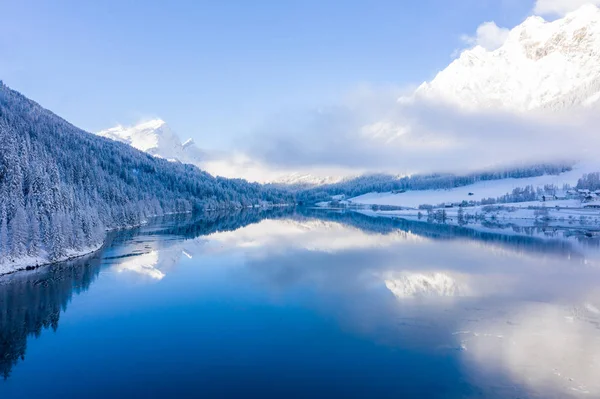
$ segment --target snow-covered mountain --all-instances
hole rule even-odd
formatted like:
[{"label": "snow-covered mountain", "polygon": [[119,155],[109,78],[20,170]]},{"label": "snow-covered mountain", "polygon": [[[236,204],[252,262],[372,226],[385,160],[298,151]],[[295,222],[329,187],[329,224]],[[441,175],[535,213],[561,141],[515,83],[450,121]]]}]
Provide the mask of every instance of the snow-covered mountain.
[{"label": "snow-covered mountain", "polygon": [[[549,22],[538,16],[532,16],[510,31],[503,45],[492,51],[479,46],[465,51],[431,81],[423,83],[411,96],[411,100],[423,99],[452,104],[470,110],[500,109],[522,113],[543,109],[555,110],[582,107],[600,106],[600,9],[593,5],[586,5],[560,19]],[[237,155],[207,154],[190,141],[182,143],[162,120],[155,120],[131,127],[117,126],[97,134],[127,143],[138,149],[163,158],[194,164],[214,175],[246,178],[250,180],[302,189],[337,183],[357,176],[306,168],[278,173],[267,162],[255,160],[248,154]],[[383,125],[376,121],[375,126]]]},{"label": "snow-covered mountain", "polygon": [[203,151],[197,147],[191,138],[182,143],[177,134],[161,119],[150,120],[134,126],[126,127],[121,125],[98,132],[99,136],[105,137],[128,144],[135,148],[155,156],[164,158],[173,161],[193,164],[199,167],[204,158]]},{"label": "snow-covered mountain", "polygon": [[600,9],[590,3],[554,22],[548,22],[538,16],[531,16],[520,25],[511,30],[504,44],[496,50],[489,51],[480,46],[465,51],[431,81],[422,84],[415,93],[418,97],[451,103],[467,109],[486,109],[497,108],[520,112],[543,108],[559,109],[582,105],[589,106],[600,101]]}]

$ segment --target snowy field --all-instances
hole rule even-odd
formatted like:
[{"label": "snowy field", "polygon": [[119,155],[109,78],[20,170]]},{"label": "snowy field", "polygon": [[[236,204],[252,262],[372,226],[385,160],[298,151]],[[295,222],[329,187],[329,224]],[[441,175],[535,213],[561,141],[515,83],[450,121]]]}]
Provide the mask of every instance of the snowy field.
[{"label": "snowy field", "polygon": [[411,208],[416,208],[424,204],[436,205],[444,203],[460,203],[464,201],[479,201],[489,198],[495,199],[511,192],[516,188],[523,188],[530,185],[536,188],[552,185],[562,188],[565,183],[574,187],[583,174],[600,170],[600,165],[594,164],[579,164],[571,171],[557,175],[546,175],[529,178],[512,178],[499,180],[483,181],[470,185],[451,189],[429,190],[418,190],[401,193],[386,192],[382,193],[373,192],[349,199],[348,203],[363,205],[386,205]]},{"label": "snowy field", "polygon": [[374,205],[387,205],[417,208],[423,204],[459,203],[463,201],[480,201],[487,198],[496,198],[511,192],[516,188],[523,188],[530,185],[534,187],[542,187],[550,184],[561,187],[565,184],[575,185],[583,173],[580,168],[558,175],[546,175],[535,177],[518,179],[514,178],[479,182],[475,184],[451,189],[410,191],[395,194],[391,192],[379,193],[370,193],[352,198],[348,201],[355,204]]},{"label": "snowy field", "polygon": [[[475,184],[451,189],[412,191],[401,193],[386,192],[382,193],[370,193],[339,202],[351,206],[358,206],[356,211],[373,216],[401,217],[408,219],[427,221],[428,211],[418,209],[420,205],[428,204],[434,206],[434,213],[442,212],[440,205],[474,201],[478,202],[488,198],[497,198],[510,193],[516,188],[531,186],[535,189],[550,185],[561,188],[566,184],[575,187],[579,179],[585,174],[600,170],[600,164],[579,164],[572,171],[556,175],[545,175],[537,177],[517,179],[514,178],[479,182]],[[527,226],[531,226],[540,222],[553,226],[557,226],[596,229],[600,226],[600,209],[586,208],[589,204],[577,199],[563,199],[559,200],[505,203],[488,206],[482,205],[462,208],[455,206],[443,209],[445,217],[444,223],[459,224],[459,209],[462,214],[460,223],[468,223],[472,228],[489,222]],[[397,210],[382,210],[376,211],[369,209],[371,205],[402,207],[407,209]],[[327,207],[330,203],[320,203],[320,207]]]}]

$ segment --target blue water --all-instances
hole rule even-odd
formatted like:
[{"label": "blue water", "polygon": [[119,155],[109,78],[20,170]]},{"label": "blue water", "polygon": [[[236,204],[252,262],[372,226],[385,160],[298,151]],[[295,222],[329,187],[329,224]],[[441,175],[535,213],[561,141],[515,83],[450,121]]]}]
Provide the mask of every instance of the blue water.
[{"label": "blue water", "polygon": [[0,279],[0,366],[6,380],[0,382],[0,398],[197,398],[314,398],[319,397],[368,398],[599,397],[594,375],[600,369],[599,288],[600,277],[598,239],[572,231],[512,228],[495,231],[375,218],[354,214],[280,211],[231,215],[197,215],[152,221],[147,227],[115,233],[104,250],[88,258]]}]

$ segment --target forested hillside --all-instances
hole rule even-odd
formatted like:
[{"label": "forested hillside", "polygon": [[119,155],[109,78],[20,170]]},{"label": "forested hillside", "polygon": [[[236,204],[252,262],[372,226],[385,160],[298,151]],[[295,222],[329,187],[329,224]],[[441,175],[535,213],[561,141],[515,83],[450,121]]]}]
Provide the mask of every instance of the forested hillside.
[{"label": "forested hillside", "polygon": [[372,192],[384,192],[418,190],[447,189],[466,186],[482,181],[488,181],[512,178],[526,178],[540,176],[547,174],[556,175],[572,170],[572,162],[558,162],[550,164],[529,165],[498,170],[472,173],[463,175],[447,174],[440,174],[418,175],[400,177],[387,174],[377,174],[361,176],[332,184],[324,185],[304,190],[297,193],[297,199],[302,202],[311,203],[329,200],[332,196],[343,195],[349,198]]},{"label": "forested hillside", "polygon": [[120,143],[85,132],[8,87],[0,81],[0,264],[22,264],[58,260],[97,246],[102,242],[106,229],[136,225],[151,215],[209,209],[238,208],[259,204],[263,202],[283,203],[292,201],[291,196],[284,191],[238,180],[216,178],[192,166],[157,158]]}]

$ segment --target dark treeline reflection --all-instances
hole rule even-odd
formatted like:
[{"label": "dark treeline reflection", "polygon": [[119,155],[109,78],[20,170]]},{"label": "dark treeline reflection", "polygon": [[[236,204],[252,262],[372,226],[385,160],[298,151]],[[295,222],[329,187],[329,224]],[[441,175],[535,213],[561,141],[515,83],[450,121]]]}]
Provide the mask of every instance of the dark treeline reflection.
[{"label": "dark treeline reflection", "polygon": [[[335,212],[312,209],[308,209],[301,212],[306,217],[313,217],[336,222],[374,233],[387,234],[400,230],[436,240],[455,240],[460,239],[478,241],[500,246],[515,251],[542,254],[552,256],[560,256],[578,259],[583,258],[583,254],[575,247],[574,241],[586,246],[600,248],[600,238],[596,236],[589,237],[582,231],[575,229],[560,229],[543,225],[531,227],[511,226],[509,231],[504,227],[501,231],[498,226],[484,226],[490,228],[498,228],[498,232],[482,231],[476,230],[467,226],[460,226],[441,223],[432,223],[408,220],[399,218],[381,217],[373,217],[351,211],[347,212],[343,211]],[[568,236],[575,240],[567,240]]]},{"label": "dark treeline reflection", "polygon": [[23,360],[25,355],[28,337],[32,335],[38,337],[45,328],[57,329],[61,311],[65,311],[74,294],[87,290],[97,276],[100,269],[101,258],[97,255],[87,258],[63,263],[54,267],[48,267],[32,272],[27,272],[8,277],[5,281],[0,281],[0,371],[5,379],[9,377],[13,366],[17,363],[19,359]]},{"label": "dark treeline reflection", "polygon": [[149,226],[119,231],[110,235],[103,250],[93,255],[27,272],[20,272],[0,278],[0,372],[5,379],[9,377],[12,370],[19,360],[24,360],[28,337],[33,336],[37,337],[46,329],[57,330],[61,312],[66,310],[74,295],[86,291],[95,280],[103,266],[108,265],[104,260],[111,258],[105,253],[111,248],[123,245],[138,236],[148,234],[173,235],[190,239],[220,231],[231,231],[262,220],[266,218],[280,218],[293,213],[292,208],[278,208],[271,210],[248,210],[235,213],[212,213],[169,216],[154,220]]},{"label": "dark treeline reflection", "polygon": [[255,210],[244,210],[232,213],[230,212],[225,213],[215,212],[200,214],[177,215],[166,228],[148,232],[143,234],[156,235],[166,235],[177,236],[190,239],[219,232],[236,230],[249,225],[254,224],[266,219],[279,219],[293,217],[296,209],[289,207],[280,207],[261,211]]}]

